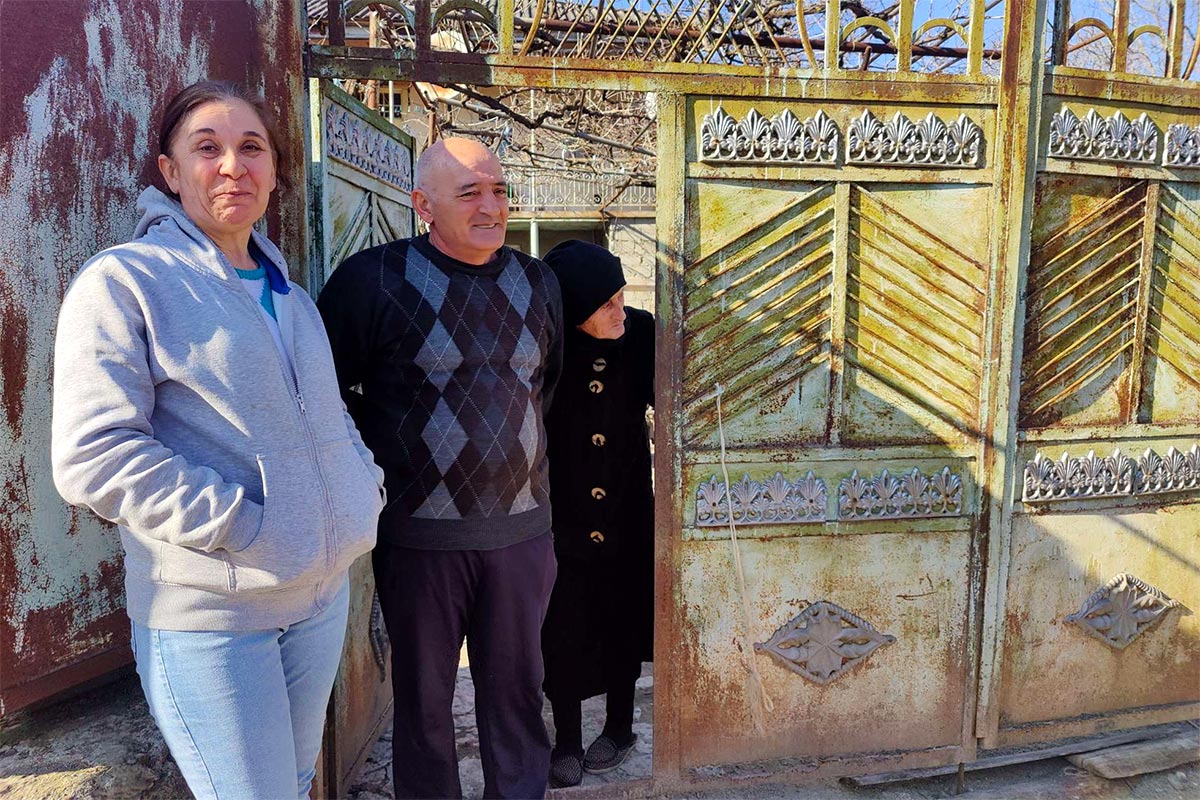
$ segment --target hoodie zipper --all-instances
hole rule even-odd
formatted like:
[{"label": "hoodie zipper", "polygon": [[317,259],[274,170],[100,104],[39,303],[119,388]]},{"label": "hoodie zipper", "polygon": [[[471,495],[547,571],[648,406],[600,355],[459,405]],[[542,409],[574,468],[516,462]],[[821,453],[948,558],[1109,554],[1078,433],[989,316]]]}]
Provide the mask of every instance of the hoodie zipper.
[{"label": "hoodie zipper", "polygon": [[244,300],[252,305],[254,314],[267,337],[274,352],[285,382],[290,384],[308,444],[309,453],[314,472],[320,483],[326,521],[323,532],[325,543],[325,572],[328,576],[333,564],[333,506],[326,483],[322,476],[320,458],[309,422],[303,396],[299,386],[296,368],[285,362],[283,355],[275,344],[273,336],[258,304],[238,285],[239,292]]}]

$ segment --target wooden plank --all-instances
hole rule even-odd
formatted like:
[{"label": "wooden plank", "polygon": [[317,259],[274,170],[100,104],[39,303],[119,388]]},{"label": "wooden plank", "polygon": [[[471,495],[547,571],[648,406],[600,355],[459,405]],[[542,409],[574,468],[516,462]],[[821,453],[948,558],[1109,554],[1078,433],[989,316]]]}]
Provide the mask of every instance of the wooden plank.
[{"label": "wooden plank", "polygon": [[1118,779],[1177,767],[1200,759],[1200,737],[1193,732],[1165,738],[1152,739],[1081,754],[1067,755],[1068,760],[1074,765],[1106,779]]},{"label": "wooden plank", "polygon": [[[1161,731],[1143,729],[1076,741],[1051,747],[1028,749],[986,757],[973,762],[962,765],[965,771],[974,771],[1018,764],[1081,753],[1085,753],[1146,740],[1150,737],[1160,735]],[[948,765],[940,767],[880,773],[842,778],[843,783],[857,787],[874,786],[889,783],[955,774],[960,765]]]}]

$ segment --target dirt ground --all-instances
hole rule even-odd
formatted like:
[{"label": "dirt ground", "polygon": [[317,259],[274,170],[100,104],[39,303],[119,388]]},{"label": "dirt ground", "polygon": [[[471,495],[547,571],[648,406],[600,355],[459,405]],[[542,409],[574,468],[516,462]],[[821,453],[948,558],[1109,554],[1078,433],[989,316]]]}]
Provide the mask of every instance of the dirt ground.
[{"label": "dirt ground", "polygon": [[[0,721],[0,800],[164,800],[189,797],[186,788],[147,711],[135,676],[129,676],[46,709]],[[973,800],[1125,800],[1200,800],[1200,768],[1197,764],[1119,781],[1108,781],[1073,768],[1065,759],[1052,759],[1020,766],[966,773],[966,798]],[[759,799],[804,800],[930,800],[955,797],[955,777],[950,776],[858,789],[831,780],[805,785],[767,785],[668,795],[679,800]],[[582,788],[553,791],[556,800],[622,797],[631,787],[644,796],[646,782],[651,770],[653,695],[653,674],[648,666],[638,684],[634,729],[640,737],[634,754],[620,769],[603,776],[586,775]],[[474,697],[467,668],[461,668],[454,706],[463,790],[467,798],[482,797],[483,782],[474,717]],[[378,800],[391,797],[389,733],[385,735],[370,756],[348,796],[354,800]],[[584,704],[584,742],[591,742],[603,725],[603,701],[599,697]],[[553,730],[547,708],[547,725]]]}]

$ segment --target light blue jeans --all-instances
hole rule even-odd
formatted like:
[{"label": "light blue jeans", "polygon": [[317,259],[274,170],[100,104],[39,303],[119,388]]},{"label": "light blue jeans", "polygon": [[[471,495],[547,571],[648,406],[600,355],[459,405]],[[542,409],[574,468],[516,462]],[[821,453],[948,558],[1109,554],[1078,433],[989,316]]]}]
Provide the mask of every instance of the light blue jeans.
[{"label": "light blue jeans", "polygon": [[152,714],[191,791],[200,800],[281,800],[285,798],[308,798],[322,739],[324,717],[345,639],[350,587],[346,583],[331,605],[313,617],[286,627],[266,630],[201,632],[154,629],[133,623],[133,645],[138,674]]}]

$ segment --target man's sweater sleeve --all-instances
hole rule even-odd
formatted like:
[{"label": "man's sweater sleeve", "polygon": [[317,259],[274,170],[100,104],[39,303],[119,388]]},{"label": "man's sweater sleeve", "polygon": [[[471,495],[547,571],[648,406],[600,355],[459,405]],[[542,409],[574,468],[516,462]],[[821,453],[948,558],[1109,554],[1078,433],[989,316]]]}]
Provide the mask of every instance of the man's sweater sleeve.
[{"label": "man's sweater sleeve", "polygon": [[371,329],[373,294],[367,265],[363,260],[366,254],[360,253],[344,262],[335,269],[320,294],[317,303],[329,340],[339,384],[343,396],[353,413],[356,403],[350,388],[361,383],[366,375],[372,352]]},{"label": "man's sweater sleeve", "polygon": [[261,527],[263,506],[247,498],[243,485],[227,482],[212,468],[191,464],[155,439],[150,419],[155,403],[155,388],[150,369],[144,312],[133,292],[99,262],[84,270],[66,296],[59,317],[55,346],[52,412],[52,473],[57,490],[68,503],[86,506],[101,517],[140,533],[178,545],[209,551],[218,549],[239,550],[249,545]]}]

